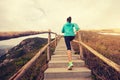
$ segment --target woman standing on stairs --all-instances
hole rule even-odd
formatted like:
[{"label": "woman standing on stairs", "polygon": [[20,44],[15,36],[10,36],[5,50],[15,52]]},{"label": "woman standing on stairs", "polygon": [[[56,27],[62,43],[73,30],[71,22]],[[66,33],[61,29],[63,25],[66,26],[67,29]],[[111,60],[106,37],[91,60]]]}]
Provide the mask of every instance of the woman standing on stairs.
[{"label": "woman standing on stairs", "polygon": [[68,70],[72,70],[73,65],[72,61],[72,57],[71,46],[70,42],[75,38],[75,35],[74,28],[77,32],[79,30],[79,26],[77,24],[73,23],[71,23],[72,18],[70,16],[69,18],[68,16],[67,21],[64,25],[62,29],[62,33],[64,33],[64,37],[67,49],[68,61],[69,61],[68,66]]}]

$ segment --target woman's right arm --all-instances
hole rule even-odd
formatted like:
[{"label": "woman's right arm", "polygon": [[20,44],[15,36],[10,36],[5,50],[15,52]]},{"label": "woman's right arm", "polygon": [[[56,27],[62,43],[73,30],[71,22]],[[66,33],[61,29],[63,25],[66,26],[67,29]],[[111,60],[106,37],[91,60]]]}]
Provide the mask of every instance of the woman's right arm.
[{"label": "woman's right arm", "polygon": [[75,23],[74,22],[74,26],[77,32],[78,31],[80,30],[79,26]]}]

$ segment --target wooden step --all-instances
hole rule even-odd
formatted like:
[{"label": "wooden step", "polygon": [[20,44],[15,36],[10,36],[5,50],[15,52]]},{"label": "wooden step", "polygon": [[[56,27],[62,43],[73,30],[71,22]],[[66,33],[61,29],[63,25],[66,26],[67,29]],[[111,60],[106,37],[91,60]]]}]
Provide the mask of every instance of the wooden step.
[{"label": "wooden step", "polygon": [[46,80],[49,79],[55,79],[64,78],[62,79],[66,78],[68,79],[75,78],[87,78],[91,76],[91,71],[87,68],[83,67],[79,68],[72,67],[74,68],[71,70],[67,70],[67,68],[49,68],[45,71],[45,75],[44,75]]},{"label": "wooden step", "polygon": [[[53,59],[55,57],[67,57],[67,54],[63,55],[52,55]],[[79,57],[79,55],[74,55],[73,53],[72,57]]]},{"label": "wooden step", "polygon": [[[88,78],[69,78],[69,80],[92,80],[90,77]],[[68,80],[68,78],[60,78],[56,79],[52,78],[54,79],[43,79],[46,80]]]},{"label": "wooden step", "polygon": [[[68,56],[66,55],[53,55],[51,59],[52,60],[68,60]],[[72,55],[72,59],[75,60],[76,60],[80,59],[79,55]]]},{"label": "wooden step", "polygon": [[67,54],[66,51],[56,51],[58,52],[54,52],[54,54],[62,55],[66,55]]},{"label": "wooden step", "polygon": [[[58,68],[58,67],[62,68],[66,68],[68,65],[68,60],[53,60],[49,62],[49,67],[52,68],[56,68],[54,67]],[[85,66],[85,64],[83,60],[73,60],[73,63],[75,67],[81,67]]]},{"label": "wooden step", "polygon": [[72,70],[67,70],[68,62],[67,52],[66,47],[64,41],[64,40],[62,37],[60,41],[58,44],[54,53],[56,55],[52,55],[51,60],[50,62],[49,60],[48,68],[45,72],[44,76],[44,80],[92,80],[91,77],[91,70],[86,67],[85,68],[85,64],[84,61],[80,59],[79,55],[77,55],[73,54],[72,57],[73,62],[74,66]]}]

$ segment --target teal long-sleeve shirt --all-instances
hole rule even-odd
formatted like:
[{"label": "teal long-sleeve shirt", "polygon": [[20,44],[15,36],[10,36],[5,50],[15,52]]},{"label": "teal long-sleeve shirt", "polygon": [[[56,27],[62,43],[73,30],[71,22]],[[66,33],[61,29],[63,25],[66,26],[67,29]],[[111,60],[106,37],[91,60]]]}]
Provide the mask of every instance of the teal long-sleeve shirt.
[{"label": "teal long-sleeve shirt", "polygon": [[74,28],[76,32],[77,31],[79,30],[79,26],[77,24],[73,23],[66,22],[68,23],[64,24],[63,28],[62,29],[62,33],[64,33],[64,36],[75,36]]}]

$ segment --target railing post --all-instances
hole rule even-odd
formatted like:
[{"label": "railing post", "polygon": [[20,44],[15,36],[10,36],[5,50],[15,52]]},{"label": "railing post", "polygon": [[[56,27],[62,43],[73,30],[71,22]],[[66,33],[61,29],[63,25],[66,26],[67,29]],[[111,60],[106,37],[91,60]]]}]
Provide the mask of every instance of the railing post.
[{"label": "railing post", "polygon": [[[83,52],[81,44],[79,44],[80,56],[81,59],[84,59],[83,54]],[[81,41],[82,41],[81,36],[81,34],[79,30],[78,33],[78,40]]]},{"label": "railing post", "polygon": [[57,46],[57,34],[55,34],[55,46]]},{"label": "railing post", "polygon": [[[51,58],[50,49],[50,45],[48,46],[47,51],[47,60],[49,61]],[[51,30],[48,30],[48,44],[50,44],[51,41]]]}]

